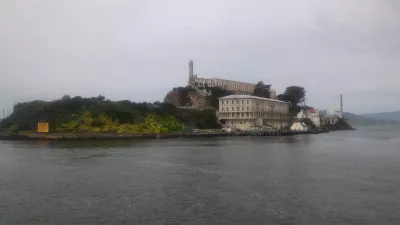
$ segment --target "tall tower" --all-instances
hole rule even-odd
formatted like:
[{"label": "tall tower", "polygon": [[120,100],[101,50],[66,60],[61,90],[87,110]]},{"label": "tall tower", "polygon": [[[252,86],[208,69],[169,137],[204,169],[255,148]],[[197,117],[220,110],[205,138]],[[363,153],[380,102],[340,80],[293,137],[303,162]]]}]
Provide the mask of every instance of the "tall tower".
[{"label": "tall tower", "polygon": [[191,86],[194,79],[194,65],[193,60],[190,60],[189,63],[189,75],[188,86]]},{"label": "tall tower", "polygon": [[340,106],[341,118],[343,118],[343,104],[342,93],[340,96]]},{"label": "tall tower", "polygon": [[190,60],[189,63],[189,78],[191,78],[194,74],[194,64],[193,60]]}]

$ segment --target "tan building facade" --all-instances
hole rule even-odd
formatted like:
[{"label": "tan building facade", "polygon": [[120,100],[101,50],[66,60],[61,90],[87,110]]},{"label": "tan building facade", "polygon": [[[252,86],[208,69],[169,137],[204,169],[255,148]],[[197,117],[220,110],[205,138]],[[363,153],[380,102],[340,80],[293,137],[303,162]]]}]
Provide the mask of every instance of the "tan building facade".
[{"label": "tan building facade", "polygon": [[[194,65],[193,61],[189,61],[189,79],[188,86],[199,88],[200,87],[219,87],[237,93],[253,93],[256,86],[256,84],[249,83],[237,81],[228,80],[217,78],[198,78],[197,75],[194,75]],[[276,99],[276,90],[271,89],[270,94],[272,99]]]},{"label": "tan building facade", "polygon": [[291,126],[291,117],[289,111],[289,103],[274,99],[264,98],[248,95],[239,95],[231,95],[223,97],[219,99],[219,108],[217,113],[217,117],[220,122],[226,126],[243,130],[247,130],[254,125],[261,125],[270,126],[276,128],[281,128]]}]

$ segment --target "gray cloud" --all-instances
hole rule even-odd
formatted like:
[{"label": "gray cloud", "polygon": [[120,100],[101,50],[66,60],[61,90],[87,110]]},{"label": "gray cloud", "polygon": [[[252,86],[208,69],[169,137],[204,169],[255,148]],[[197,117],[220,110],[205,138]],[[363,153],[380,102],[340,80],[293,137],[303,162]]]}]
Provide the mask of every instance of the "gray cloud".
[{"label": "gray cloud", "polygon": [[316,107],[325,108],[338,107],[339,94],[344,94],[346,110],[358,113],[365,112],[398,110],[400,106],[398,99],[400,80],[398,73],[400,69],[400,4],[395,0],[307,0],[295,1],[249,0],[192,1],[186,0],[165,1],[159,0],[136,1],[58,0],[14,0],[0,2],[0,107],[10,108],[15,101],[39,99],[45,91],[49,99],[57,98],[65,94],[88,96],[102,94],[112,99],[123,99],[152,101],[162,100],[167,91],[174,86],[184,86],[187,81],[187,60],[195,59],[195,72],[204,77],[217,77],[254,82],[261,80],[272,85],[281,93],[287,85],[303,85],[308,93],[307,103]]}]

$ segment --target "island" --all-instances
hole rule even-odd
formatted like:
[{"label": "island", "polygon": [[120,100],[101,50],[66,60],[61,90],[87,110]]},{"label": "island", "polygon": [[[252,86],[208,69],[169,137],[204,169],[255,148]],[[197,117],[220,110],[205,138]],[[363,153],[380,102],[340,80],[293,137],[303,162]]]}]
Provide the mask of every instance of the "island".
[{"label": "island", "polygon": [[[264,130],[259,134],[288,135],[307,133],[318,133],[339,130],[353,130],[350,124],[342,117],[334,115],[325,119],[320,116],[319,111],[310,106],[305,105],[306,90],[299,86],[290,86],[280,95],[270,85],[260,81],[255,84],[216,78],[200,78],[193,74],[193,60],[189,64],[189,76],[188,85],[184,87],[176,87],[167,93],[163,102],[133,102],[128,100],[112,101],[101,95],[94,97],[86,97],[65,95],[59,99],[51,101],[43,101],[39,100],[19,103],[14,106],[13,111],[9,116],[0,121],[0,139],[15,139],[44,138],[51,139],[96,138],[100,139],[113,138],[158,138],[212,136],[224,136],[254,134],[253,128]],[[293,123],[299,123],[301,130],[293,129]],[[223,107],[224,102],[231,107]],[[43,125],[45,129],[39,127]]]}]

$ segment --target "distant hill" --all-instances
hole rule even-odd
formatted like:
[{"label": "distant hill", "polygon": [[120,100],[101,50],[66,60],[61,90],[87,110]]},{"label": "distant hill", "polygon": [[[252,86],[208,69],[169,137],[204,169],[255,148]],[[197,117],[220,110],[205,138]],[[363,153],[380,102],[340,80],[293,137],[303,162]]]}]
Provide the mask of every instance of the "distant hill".
[{"label": "distant hill", "polygon": [[[350,122],[351,124],[358,125],[377,125],[396,124],[400,124],[400,119],[399,121],[395,120],[385,119],[379,119],[373,118],[369,116],[363,115],[359,115],[348,112],[344,112],[344,118]],[[321,115],[325,115],[327,111],[325,110],[321,110],[320,113]]]},{"label": "distant hill", "polygon": [[368,114],[363,114],[363,116],[364,116],[378,120],[392,121],[396,121],[400,123],[400,111],[395,111],[393,112],[384,112]]},{"label": "distant hill", "polygon": [[350,121],[350,123],[358,125],[374,125],[385,124],[389,124],[385,121],[377,120],[367,117],[347,112],[344,112],[344,118]]}]

